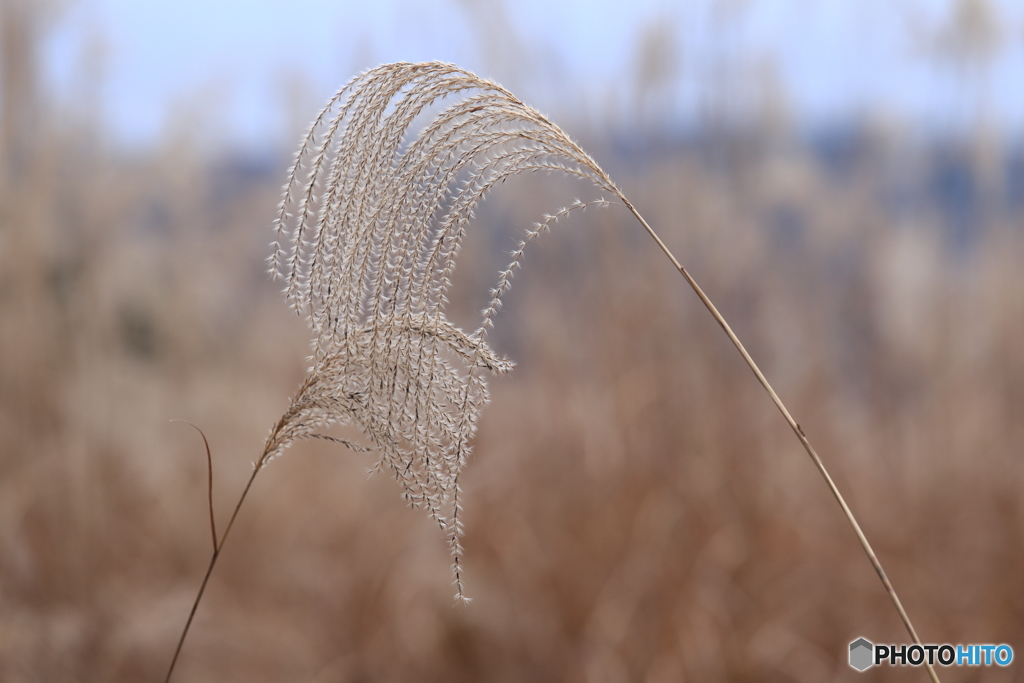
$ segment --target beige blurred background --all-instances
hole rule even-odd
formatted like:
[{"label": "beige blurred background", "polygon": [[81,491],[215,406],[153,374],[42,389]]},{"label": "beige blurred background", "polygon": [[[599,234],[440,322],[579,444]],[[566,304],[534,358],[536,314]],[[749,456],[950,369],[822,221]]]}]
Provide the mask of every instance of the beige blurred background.
[{"label": "beige blurred background", "polygon": [[[623,210],[612,208],[574,216],[531,250],[496,327],[495,346],[519,363],[511,377],[495,379],[464,486],[467,607],[454,606],[445,539],[424,513],[406,507],[393,480],[365,475],[374,458],[325,443],[301,443],[260,475],[211,581],[176,672],[177,681],[546,681],[585,682],[925,680],[924,670],[848,668],[847,644],[858,637],[899,644],[909,638],[834,500],[769,400],[699,301]],[[748,13],[772,13],[759,0],[665,5],[629,22],[605,5],[561,45],[511,4],[468,0],[438,8],[456,23],[428,22],[413,57],[455,59],[534,98],[610,172],[716,302],[814,443],[857,514],[926,643],[1008,643],[1024,656],[1024,142],[1005,71],[1023,84],[1024,13],[982,0],[898,4],[883,28],[898,39],[892,68],[922,78],[902,84],[920,98],[815,105],[813,92],[789,80],[785,55],[750,47],[762,28],[743,23]],[[377,22],[364,40],[334,46],[328,88],[287,62],[269,76],[276,124],[253,119],[239,136],[216,81],[187,89],[155,125],[128,132],[109,93],[122,53],[97,18],[59,89],[49,73],[50,37],[66,29],[84,3],[3,0],[0,17],[0,681],[161,681],[210,554],[203,442],[180,418],[202,427],[213,449],[216,516],[223,526],[266,436],[304,375],[310,335],[265,273],[271,224],[293,144],[322,101],[359,69],[411,54],[399,45],[427,10]],[[450,316],[470,326],[509,249],[533,220],[591,191],[571,184],[523,178],[490,196],[461,258]],[[581,35],[605,36],[617,23],[624,55],[613,71],[576,72]],[[1018,662],[1008,668],[940,669],[944,681],[1024,679]],[[685,30],[699,13],[707,27],[700,42]],[[808,4],[794,1],[778,21],[791,23]],[[873,36],[872,15],[849,28]],[[203,13],[186,19],[202,31]]]}]

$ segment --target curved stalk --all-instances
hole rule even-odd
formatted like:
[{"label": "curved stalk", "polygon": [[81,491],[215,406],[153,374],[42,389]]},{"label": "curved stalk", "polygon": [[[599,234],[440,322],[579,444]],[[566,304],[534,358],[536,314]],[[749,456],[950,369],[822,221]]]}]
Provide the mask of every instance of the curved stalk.
[{"label": "curved stalk", "polygon": [[[792,416],[722,315],[688,272],[680,263],[652,228],[626,197],[619,193],[619,198],[641,224],[686,280],[727,335],[783,416],[824,479],[855,533],[861,545],[915,644],[922,645],[921,641],[878,558],[848,505],[800,426]],[[926,660],[925,665],[933,682],[940,683],[932,665]]]},{"label": "curved stalk", "polygon": [[[270,451],[270,445],[281,426],[280,421],[268,441],[263,454],[257,462],[251,475],[236,505],[227,525],[219,541],[214,536],[214,549],[205,574],[192,606],[188,617],[179,639],[165,678],[165,683],[169,683],[187,635],[214,568],[229,534],[239,513],[240,509],[250,490],[256,476],[267,461],[267,456]],[[211,521],[212,519],[212,492],[211,494]]]}]

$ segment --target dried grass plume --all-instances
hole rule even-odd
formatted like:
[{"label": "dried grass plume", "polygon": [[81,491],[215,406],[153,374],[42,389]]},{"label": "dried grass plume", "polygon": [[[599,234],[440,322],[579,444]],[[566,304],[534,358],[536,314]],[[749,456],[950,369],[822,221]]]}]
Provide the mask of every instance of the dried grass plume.
[{"label": "dried grass plume", "polygon": [[[257,473],[296,439],[329,438],[321,430],[337,423],[358,427],[369,442],[367,447],[340,441],[353,448],[378,452],[377,469],[392,472],[410,504],[425,509],[446,533],[451,550],[457,599],[465,599],[461,567],[459,476],[468,459],[480,412],[488,401],[486,374],[508,372],[514,363],[498,356],[487,346],[487,336],[527,245],[566,213],[593,205],[608,206],[609,200],[578,201],[535,224],[518,245],[507,268],[501,272],[476,330],[466,333],[445,318],[445,305],[460,247],[477,205],[497,183],[527,172],[557,172],[585,179],[632,213],[690,285],[730,339],[788,423],[843,510],[915,644],[921,642],[866,537],[808,439],[718,310],[646,221],[600,167],[556,125],[498,85],[452,65],[440,63],[398,63],[377,67],[354,78],[327,103],[304,138],[284,189],[270,263],[271,273],[283,281],[285,294],[297,312],[306,316],[314,334],[310,372],[273,430],[219,541],[213,527],[214,552],[166,677],[171,673],[216,561]],[[925,664],[933,681],[939,681],[932,666]]]},{"label": "dried grass plume", "polygon": [[[284,192],[271,259],[271,272],[285,282],[285,293],[296,310],[306,316],[315,334],[311,373],[293,403],[287,420],[270,436],[265,457],[270,458],[296,439],[315,435],[317,429],[335,422],[358,426],[379,454],[378,468],[389,470],[402,485],[407,501],[426,510],[446,531],[451,546],[458,597],[464,598],[460,568],[459,475],[468,458],[480,411],[488,400],[486,374],[507,372],[514,364],[490,351],[485,340],[527,243],[564,213],[589,205],[578,202],[534,225],[500,276],[477,329],[467,334],[445,319],[446,298],[459,248],[477,205],[491,188],[511,176],[534,171],[555,171],[587,179],[606,192],[620,194],[606,174],[563,131],[500,86],[449,64],[399,64],[382,66],[359,75],[333,97],[314,122],[299,151]],[[441,109],[418,131],[415,124],[440,104]]]}]

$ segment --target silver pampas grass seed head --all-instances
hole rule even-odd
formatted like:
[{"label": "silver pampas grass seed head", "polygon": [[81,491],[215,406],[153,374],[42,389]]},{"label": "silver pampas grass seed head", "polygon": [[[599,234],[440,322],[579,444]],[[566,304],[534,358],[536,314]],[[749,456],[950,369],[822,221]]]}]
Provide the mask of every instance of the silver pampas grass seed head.
[{"label": "silver pampas grass seed head", "polygon": [[[359,75],[337,93],[317,117],[301,145],[287,183],[277,222],[270,272],[284,281],[286,295],[293,307],[306,316],[313,331],[313,367],[282,426],[271,434],[270,458],[296,439],[315,436],[317,429],[330,424],[357,425],[379,455],[377,470],[389,470],[403,487],[406,500],[429,513],[448,534],[459,598],[465,597],[462,588],[458,477],[470,454],[480,412],[488,401],[486,374],[509,372],[514,363],[492,353],[485,340],[527,244],[566,213],[589,205],[579,201],[538,223],[513,253],[473,334],[454,327],[445,317],[446,296],[461,243],[478,204],[497,183],[526,172],[553,171],[587,179],[606,192],[620,195],[609,177],[562,130],[500,86],[454,66],[441,63],[383,65]],[[411,127],[421,114],[432,108],[440,109],[418,133]]]}]

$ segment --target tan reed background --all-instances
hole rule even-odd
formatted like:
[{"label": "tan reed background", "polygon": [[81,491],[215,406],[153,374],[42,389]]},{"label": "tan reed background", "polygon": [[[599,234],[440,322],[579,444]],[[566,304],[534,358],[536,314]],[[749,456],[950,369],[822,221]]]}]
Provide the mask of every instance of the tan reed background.
[{"label": "tan reed background", "polygon": [[[529,252],[496,325],[494,347],[519,363],[511,376],[493,379],[472,462],[464,474],[468,606],[453,606],[445,538],[423,513],[404,506],[393,480],[364,476],[373,459],[324,443],[299,443],[260,477],[209,588],[175,674],[183,681],[793,681],[860,680],[845,662],[848,641],[906,642],[902,626],[819,476],[716,324],[625,212],[614,208],[574,215]],[[134,157],[108,145],[96,119],[59,110],[41,93],[32,62],[31,27],[14,2],[5,6],[0,183],[0,679],[7,681],[141,681],[161,677],[210,552],[202,443],[177,417],[201,425],[213,447],[217,519],[225,519],[268,431],[304,374],[310,335],[264,272],[286,156],[257,162],[208,154],[203,140],[183,135]],[[1024,653],[1024,460],[1024,205],[1010,159],[1017,150],[986,131],[943,152],[906,145],[900,132],[865,123],[841,169],[796,134],[768,123],[694,144],[660,144],[559,120],[609,172],[722,309],[823,456],[865,527],[925,642],[1007,642]],[[507,250],[540,214],[556,210],[587,188],[528,177],[492,194],[460,259],[450,311],[456,323],[483,306]],[[953,157],[979,191],[977,209],[960,225],[931,184]],[[944,680],[1020,680],[1018,666],[941,672]],[[873,670],[872,680],[925,679],[924,671]]]}]

